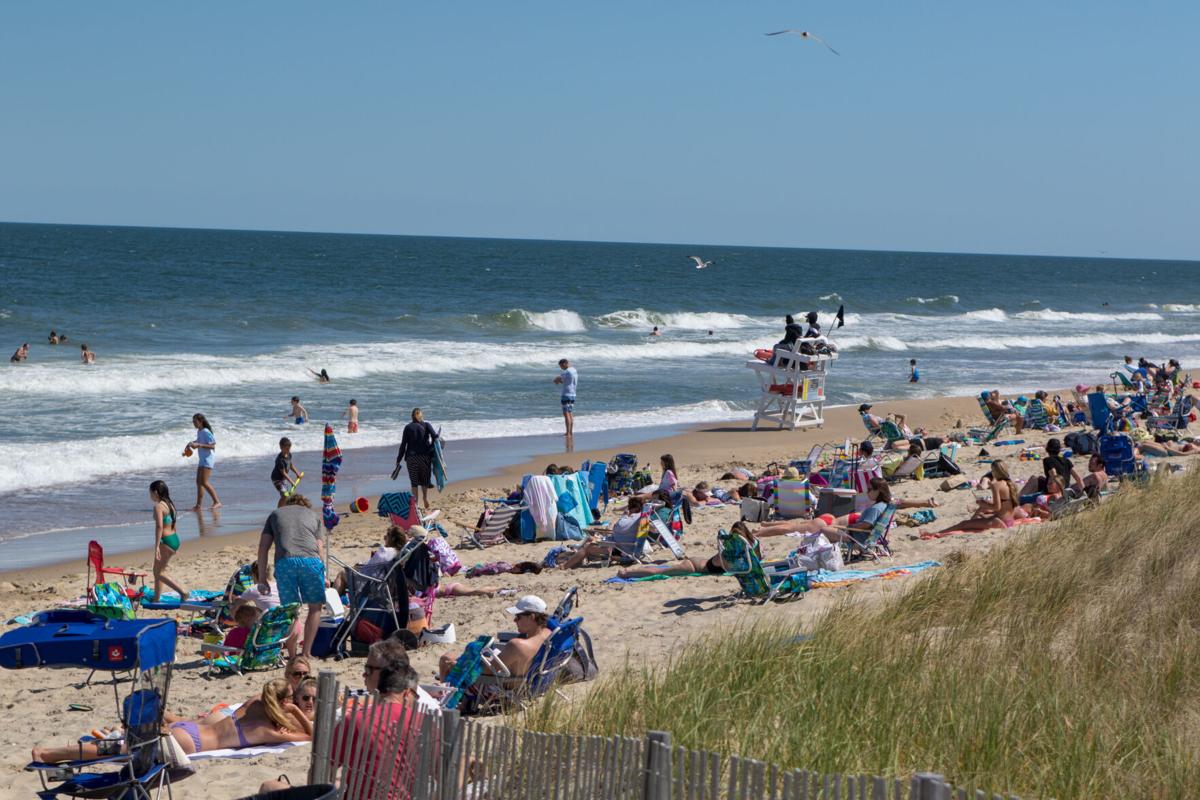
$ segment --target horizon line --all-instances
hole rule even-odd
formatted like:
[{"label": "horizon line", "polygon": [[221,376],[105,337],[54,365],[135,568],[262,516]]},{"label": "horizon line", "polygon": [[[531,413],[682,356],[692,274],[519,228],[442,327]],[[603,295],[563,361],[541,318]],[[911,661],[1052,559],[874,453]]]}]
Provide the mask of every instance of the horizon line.
[{"label": "horizon line", "polygon": [[1200,258],[1163,258],[1122,256],[1099,253],[1095,255],[1066,255],[1047,253],[996,252],[980,252],[945,250],[929,250],[754,244],[745,243],[727,244],[712,242],[666,242],[594,239],[577,239],[531,236],[500,236],[398,233],[314,230],[279,228],[227,228],[179,225],[150,225],[0,220],[0,225],[16,225],[129,229],[134,230],[168,230],[233,233],[293,234],[331,236],[370,236],[404,238],[447,239],[459,239],[489,241],[513,241],[582,244],[690,247],[750,248],[772,250],[790,250],[911,254],[924,255],[1008,256],[1032,258],[1055,258],[1062,259],[1200,263]]}]

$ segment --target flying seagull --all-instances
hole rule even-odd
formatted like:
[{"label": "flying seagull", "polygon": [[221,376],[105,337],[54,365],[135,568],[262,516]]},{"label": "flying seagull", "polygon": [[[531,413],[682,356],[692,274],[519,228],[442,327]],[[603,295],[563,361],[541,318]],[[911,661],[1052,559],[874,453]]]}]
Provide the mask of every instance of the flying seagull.
[{"label": "flying seagull", "polygon": [[696,269],[703,269],[709,266],[713,263],[711,260],[707,261],[703,260],[700,257],[692,255],[694,256],[689,256],[696,264]]},{"label": "flying seagull", "polygon": [[809,32],[795,29],[787,29],[779,31],[764,34],[768,36],[776,36],[786,34],[790,34],[798,36],[803,39],[819,42],[836,55],[841,55],[821,38]]}]

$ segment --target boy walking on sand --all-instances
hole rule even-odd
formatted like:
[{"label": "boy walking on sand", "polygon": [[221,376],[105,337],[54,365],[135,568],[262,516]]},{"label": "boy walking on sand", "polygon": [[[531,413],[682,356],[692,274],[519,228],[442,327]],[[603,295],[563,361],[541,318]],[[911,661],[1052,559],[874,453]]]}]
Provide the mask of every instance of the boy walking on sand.
[{"label": "boy walking on sand", "polygon": [[554,383],[562,385],[561,404],[565,427],[565,435],[568,439],[573,437],[573,414],[576,397],[578,377],[576,369],[570,366],[569,360],[563,358],[558,363],[561,371],[559,376],[554,379]]},{"label": "boy walking on sand", "polygon": [[348,417],[347,433],[358,433],[358,417],[359,411],[356,399],[351,399],[347,408],[342,415],[343,419]]},{"label": "boy walking on sand", "polygon": [[307,411],[301,403],[299,396],[291,396],[291,413],[283,415],[285,419],[293,416],[295,424],[300,425],[305,423],[308,417]]},{"label": "boy walking on sand", "polygon": [[271,479],[279,495],[279,506],[282,506],[286,497],[286,493],[292,484],[288,476],[289,470],[297,480],[301,477],[299,472],[293,467],[291,454],[292,442],[288,437],[282,437],[279,442],[280,451],[276,457],[271,475]]}]

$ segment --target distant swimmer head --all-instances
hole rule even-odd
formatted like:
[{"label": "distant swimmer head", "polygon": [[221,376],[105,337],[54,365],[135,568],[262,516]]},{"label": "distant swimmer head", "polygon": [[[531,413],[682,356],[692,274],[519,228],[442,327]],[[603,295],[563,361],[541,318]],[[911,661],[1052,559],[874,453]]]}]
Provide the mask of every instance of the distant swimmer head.
[{"label": "distant swimmer head", "polygon": [[814,311],[811,311],[806,314],[806,321],[810,324],[815,324],[818,319],[818,313]]}]

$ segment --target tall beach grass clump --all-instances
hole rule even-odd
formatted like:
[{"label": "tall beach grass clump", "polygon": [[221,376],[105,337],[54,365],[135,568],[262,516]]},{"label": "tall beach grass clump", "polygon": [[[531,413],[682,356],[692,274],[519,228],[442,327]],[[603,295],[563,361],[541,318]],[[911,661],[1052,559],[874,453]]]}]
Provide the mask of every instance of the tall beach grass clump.
[{"label": "tall beach grass clump", "polygon": [[587,694],[569,703],[552,697],[530,710],[523,724],[536,730],[607,735],[670,730],[677,745],[757,758],[789,768],[904,776],[927,769],[941,772],[957,784],[1028,795],[1063,798],[1200,796],[1200,489],[1200,473],[1124,488],[1096,509],[1062,521],[1013,531],[1011,541],[985,554],[954,559],[896,596],[874,603],[854,603],[854,593],[797,639],[799,625],[780,621],[776,606],[747,609],[748,626],[711,632],[656,669],[628,664],[605,677]]}]

